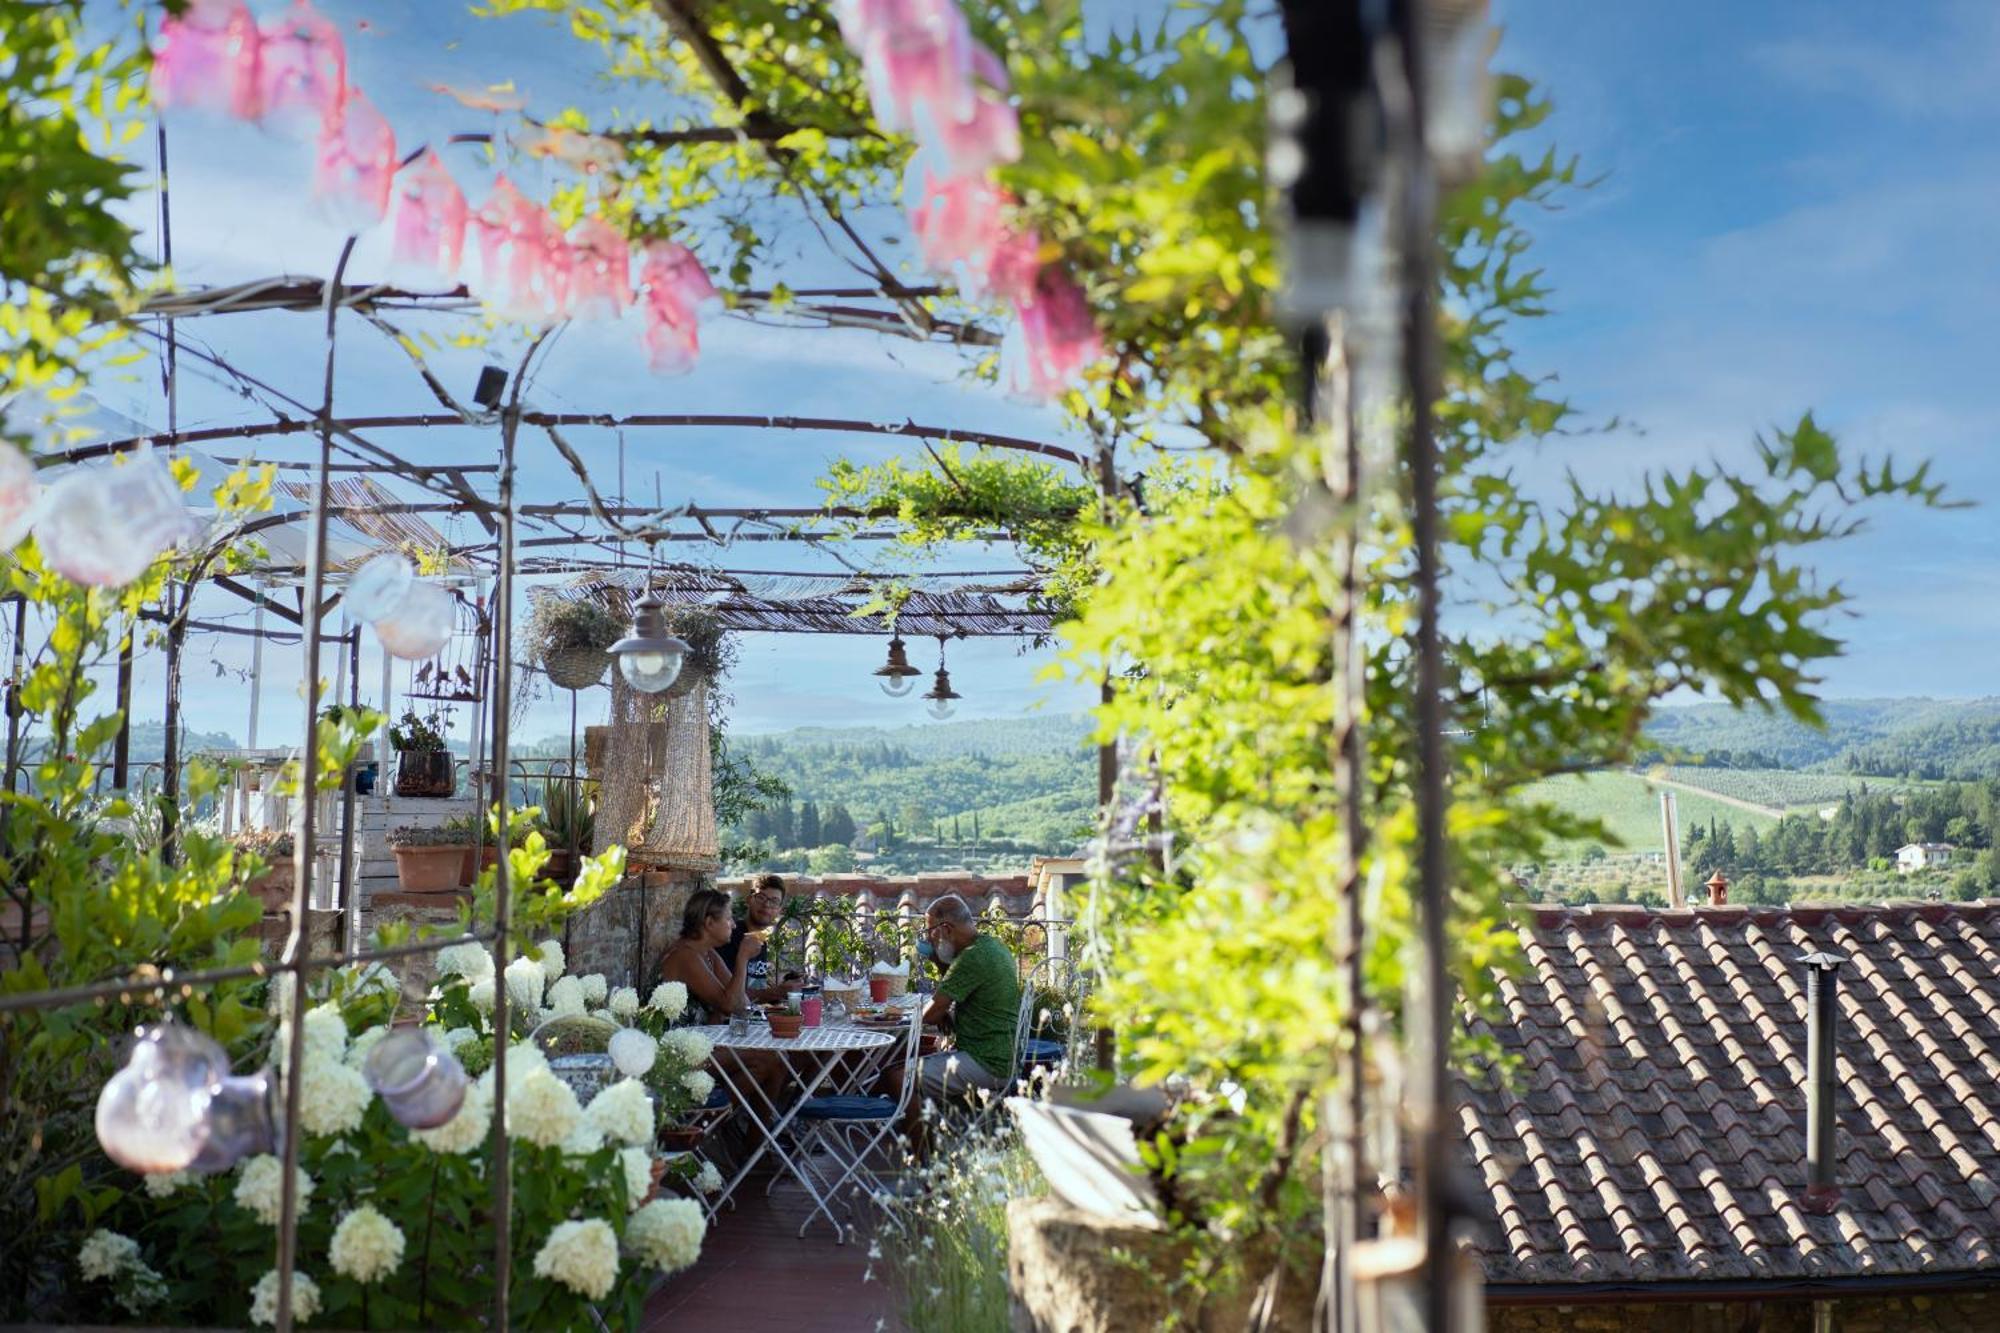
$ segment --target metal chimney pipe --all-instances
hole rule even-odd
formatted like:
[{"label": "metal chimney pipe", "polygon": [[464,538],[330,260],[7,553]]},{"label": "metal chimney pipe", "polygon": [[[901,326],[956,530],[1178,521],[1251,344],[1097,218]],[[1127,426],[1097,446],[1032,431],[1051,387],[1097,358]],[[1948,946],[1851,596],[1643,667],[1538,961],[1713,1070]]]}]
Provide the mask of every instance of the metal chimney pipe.
[{"label": "metal chimney pipe", "polygon": [[1840,1199],[1835,1160],[1836,1096],[1836,1038],[1838,970],[1845,960],[1842,956],[1816,950],[1801,958],[1807,969],[1808,1039],[1806,1137],[1807,1186],[1803,1207],[1810,1213],[1829,1214]]}]

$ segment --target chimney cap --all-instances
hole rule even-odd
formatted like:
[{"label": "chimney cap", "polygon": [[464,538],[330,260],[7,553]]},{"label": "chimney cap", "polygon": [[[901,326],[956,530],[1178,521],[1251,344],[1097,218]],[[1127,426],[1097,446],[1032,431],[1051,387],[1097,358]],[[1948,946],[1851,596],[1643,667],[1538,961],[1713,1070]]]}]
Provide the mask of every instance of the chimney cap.
[{"label": "chimney cap", "polygon": [[1798,961],[1811,968],[1830,971],[1837,969],[1847,961],[1846,956],[1821,950],[1816,950],[1802,955]]},{"label": "chimney cap", "polygon": [[1711,905],[1727,905],[1727,892],[1730,882],[1718,868],[1704,886],[1709,892],[1709,901]]}]

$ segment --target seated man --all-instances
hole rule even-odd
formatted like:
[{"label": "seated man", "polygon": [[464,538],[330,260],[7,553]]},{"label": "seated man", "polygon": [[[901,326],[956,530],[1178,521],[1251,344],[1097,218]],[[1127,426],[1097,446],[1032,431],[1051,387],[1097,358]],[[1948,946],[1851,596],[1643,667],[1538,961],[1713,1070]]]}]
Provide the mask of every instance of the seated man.
[{"label": "seated man", "polygon": [[725,967],[733,971],[747,933],[759,935],[763,951],[751,959],[748,970],[747,999],[760,1003],[782,1003],[800,974],[794,970],[779,976],[774,967],[774,959],[782,944],[774,930],[782,921],[786,898],[785,884],[780,876],[768,873],[758,877],[746,902],[746,919],[735,925],[727,943],[718,950]]},{"label": "seated man", "polygon": [[917,1063],[918,1091],[924,1096],[941,1100],[977,1090],[998,1093],[1008,1088],[1015,1071],[1014,1041],[1021,991],[1016,961],[1007,947],[992,935],[979,933],[976,915],[957,894],[938,898],[926,912],[925,939],[946,971],[924,1016],[926,1024],[942,1024],[949,1016],[956,1048],[927,1055]]}]

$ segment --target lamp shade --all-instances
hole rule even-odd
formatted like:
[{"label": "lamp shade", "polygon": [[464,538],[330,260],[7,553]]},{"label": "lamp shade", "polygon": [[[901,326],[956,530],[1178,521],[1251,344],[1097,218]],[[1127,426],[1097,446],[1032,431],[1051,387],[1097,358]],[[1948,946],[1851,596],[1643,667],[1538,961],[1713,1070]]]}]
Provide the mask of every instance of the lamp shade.
[{"label": "lamp shade", "polygon": [[884,665],[873,672],[883,692],[892,697],[903,697],[913,689],[915,679],[923,673],[908,662],[904,641],[897,635],[890,641],[887,659]]},{"label": "lamp shade", "polygon": [[627,683],[640,693],[657,694],[671,687],[680,674],[689,644],[668,632],[665,603],[649,591],[636,605],[632,633],[611,646],[611,650]]}]

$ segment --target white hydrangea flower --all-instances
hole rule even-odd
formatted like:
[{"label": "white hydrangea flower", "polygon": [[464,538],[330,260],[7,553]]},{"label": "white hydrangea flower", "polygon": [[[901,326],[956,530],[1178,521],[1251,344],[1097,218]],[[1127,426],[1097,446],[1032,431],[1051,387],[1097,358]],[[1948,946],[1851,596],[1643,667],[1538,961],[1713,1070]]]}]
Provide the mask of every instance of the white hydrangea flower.
[{"label": "white hydrangea flower", "polygon": [[636,989],[631,987],[620,987],[610,993],[608,1000],[608,1006],[612,1014],[621,1019],[629,1019],[638,1013],[639,1003]]},{"label": "white hydrangea flower", "polygon": [[686,1010],[688,999],[687,987],[681,982],[669,981],[660,983],[653,991],[647,1003],[647,1007],[661,1013],[670,1021],[678,1019]]},{"label": "white hydrangea flower", "polygon": [[654,1038],[644,1031],[634,1028],[625,1028],[613,1034],[607,1044],[607,1052],[620,1072],[628,1077],[640,1078],[651,1069],[658,1057],[658,1045]]},{"label": "white hydrangea flower", "polygon": [[676,1272],[692,1265],[699,1256],[706,1225],[701,1205],[692,1199],[654,1199],[636,1211],[627,1224],[625,1239],[628,1249],[643,1261],[666,1273]]},{"label": "white hydrangea flower", "polygon": [[517,1081],[510,1070],[506,1107],[507,1124],[510,1133],[544,1147],[561,1145],[575,1129],[583,1113],[571,1089],[545,1067],[527,1071]]},{"label": "white hydrangea flower", "polygon": [[628,1208],[635,1210],[642,1205],[652,1186],[652,1157],[644,1147],[624,1147],[620,1152],[620,1162],[624,1171],[628,1196]]},{"label": "white hydrangea flower", "polygon": [[461,976],[470,982],[492,977],[495,971],[491,955],[485,946],[475,943],[462,943],[442,949],[436,956],[436,970],[440,976]]},{"label": "white hydrangea flower", "polygon": [[604,1145],[604,1136],[602,1130],[587,1119],[580,1119],[562,1145],[562,1150],[566,1156],[587,1156],[600,1150]]},{"label": "white hydrangea flower", "polygon": [[715,1081],[712,1075],[701,1069],[694,1069],[685,1073],[682,1078],[683,1085],[690,1093],[697,1104],[705,1104],[715,1088]]},{"label": "white hydrangea flower", "polygon": [[699,1031],[689,1028],[669,1030],[661,1039],[661,1045],[690,1067],[696,1067],[707,1063],[712,1053],[712,1042]]},{"label": "white hydrangea flower", "polygon": [[651,1142],[654,1135],[654,1110],[650,1095],[639,1080],[627,1077],[602,1090],[593,1098],[584,1112],[585,1118],[607,1137],[632,1145],[643,1145]]},{"label": "white hydrangea flower", "polygon": [[456,1051],[461,1047],[478,1039],[478,1033],[471,1027],[459,1027],[445,1031],[442,1036],[442,1041],[449,1050]]},{"label": "white hydrangea flower", "polygon": [[467,995],[468,1000],[476,1010],[482,1014],[488,1015],[492,1013],[495,1003],[496,982],[491,976],[473,982],[468,988]]},{"label": "white hydrangea flower", "polygon": [[346,1214],[335,1229],[329,1249],[329,1259],[335,1271],[364,1284],[376,1282],[392,1273],[400,1264],[405,1251],[405,1238],[400,1228],[371,1205],[363,1205]]},{"label": "white hydrangea flower", "polygon": [[549,1007],[554,1015],[560,1017],[580,1016],[585,1014],[587,1009],[585,993],[581,981],[573,976],[564,976],[553,982],[548,989],[547,995]]},{"label": "white hydrangea flower", "polygon": [[310,1135],[337,1135],[351,1132],[360,1126],[373,1096],[372,1090],[361,1072],[342,1063],[309,1062],[304,1073],[300,1089],[300,1125]]},{"label": "white hydrangea flower", "polygon": [[305,1043],[308,1059],[323,1056],[336,1060],[341,1059],[347,1047],[348,1033],[346,1022],[336,1005],[329,1002],[308,1010],[305,1019]]},{"label": "white hydrangea flower", "polygon": [[486,1142],[491,1126],[492,1097],[488,1086],[476,1084],[468,1088],[457,1114],[443,1125],[429,1130],[411,1130],[411,1137],[437,1153],[460,1154],[472,1152]]},{"label": "white hydrangea flower", "polygon": [[547,978],[552,981],[564,974],[566,961],[561,943],[553,938],[541,942],[537,949],[537,955]]},{"label": "white hydrangea flower", "polygon": [[[517,1080],[534,1070],[546,1070],[548,1066],[545,1054],[531,1043],[521,1042],[508,1047],[506,1056],[510,1089]],[[495,1079],[491,1065],[481,1074],[478,1081],[480,1087],[491,1093]]]},{"label": "white hydrangea flower", "polygon": [[700,1170],[694,1178],[693,1187],[702,1194],[714,1194],[723,1188],[724,1182],[721,1174],[713,1162],[704,1161]]},{"label": "white hydrangea flower", "polygon": [[542,964],[533,956],[524,955],[511,961],[505,969],[505,978],[510,1005],[532,1013],[540,1008],[546,975]]},{"label": "white hydrangea flower", "polygon": [[[279,1272],[274,1268],[266,1272],[252,1288],[250,1314],[253,1324],[276,1325]],[[321,1293],[316,1283],[304,1273],[294,1269],[292,1277],[292,1308],[294,1320],[301,1323],[310,1321],[321,1309]]]},{"label": "white hydrangea flower", "polygon": [[391,1030],[387,1025],[377,1025],[369,1028],[354,1038],[350,1044],[346,1056],[346,1062],[349,1066],[358,1070],[362,1069],[368,1054]]},{"label": "white hydrangea flower", "polygon": [[101,1228],[92,1232],[79,1248],[78,1263],[84,1278],[92,1280],[111,1280],[128,1270],[142,1265],[136,1241],[120,1233]]},{"label": "white hydrangea flower", "polygon": [[606,1001],[608,992],[608,981],[602,973],[591,973],[580,978],[580,982],[585,999],[592,1005],[600,1005]]},{"label": "white hydrangea flower", "polygon": [[194,1179],[192,1173],[183,1170],[168,1173],[148,1174],[143,1177],[144,1187],[150,1198],[159,1199],[168,1197]]},{"label": "white hydrangea flower", "polygon": [[607,1221],[594,1219],[564,1221],[554,1229],[534,1260],[534,1272],[538,1276],[554,1280],[589,1300],[600,1300],[608,1295],[616,1281],[618,1266],[617,1236]]},{"label": "white hydrangea flower", "polygon": [[[233,1194],[234,1200],[268,1226],[278,1226],[281,1216],[282,1165],[280,1157],[269,1154],[261,1154],[247,1159],[240,1168],[238,1181]],[[314,1190],[314,1182],[302,1168],[296,1168],[295,1187],[298,1211],[303,1214]]]}]

